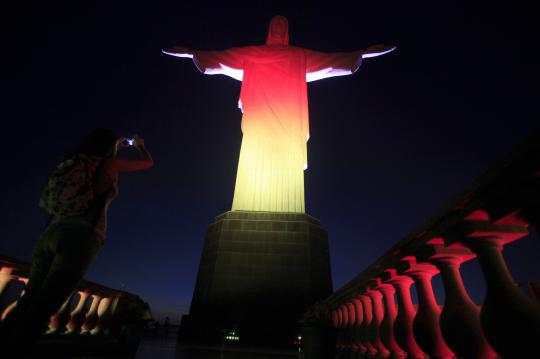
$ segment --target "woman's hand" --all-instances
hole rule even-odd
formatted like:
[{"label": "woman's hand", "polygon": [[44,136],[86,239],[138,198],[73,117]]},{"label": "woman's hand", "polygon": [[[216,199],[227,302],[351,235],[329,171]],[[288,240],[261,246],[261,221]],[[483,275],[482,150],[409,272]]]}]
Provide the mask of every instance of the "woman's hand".
[{"label": "woman's hand", "polygon": [[118,150],[129,147],[130,146],[128,142],[128,138],[123,137],[119,137],[116,142],[116,146],[117,150]]},{"label": "woman's hand", "polygon": [[138,149],[144,147],[145,147],[144,139],[139,136],[140,135],[135,134],[132,136],[133,142],[133,146]]}]

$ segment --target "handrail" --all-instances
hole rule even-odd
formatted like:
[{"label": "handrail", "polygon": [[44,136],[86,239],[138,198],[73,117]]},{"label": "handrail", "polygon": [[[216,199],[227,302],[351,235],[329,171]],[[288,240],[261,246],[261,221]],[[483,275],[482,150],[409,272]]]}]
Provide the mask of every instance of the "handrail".
[{"label": "handrail", "polygon": [[[95,338],[102,344],[107,341],[117,346],[121,345],[123,353],[129,352],[134,353],[142,336],[144,321],[152,319],[149,305],[135,294],[115,289],[90,281],[82,280],[57,312],[52,316],[47,330],[43,339],[54,336],[60,338],[64,341]],[[18,282],[27,283],[31,264],[8,256],[0,255],[0,301],[5,303],[9,292],[9,285]],[[21,287],[18,293],[11,293],[11,299],[16,299],[3,308],[0,318],[1,321],[15,306],[17,300],[23,291]],[[139,337],[135,333],[142,333]],[[53,343],[59,342],[56,338]],[[62,351],[61,346],[58,350]]]},{"label": "handrail", "polygon": [[[444,207],[394,245],[383,255],[329,297],[317,303],[306,311],[301,323],[308,325],[323,321],[330,322],[338,329],[353,328],[364,332],[362,340],[349,340],[348,348],[356,348],[372,356],[376,350],[381,357],[386,357],[386,349],[373,339],[385,331],[387,348],[394,348],[394,357],[405,351],[412,357],[420,355],[411,343],[412,337],[406,338],[409,344],[402,340],[402,347],[399,351],[393,341],[393,331],[397,329],[393,320],[402,320],[403,331],[413,335],[413,319],[416,340],[424,352],[435,357],[469,356],[482,355],[489,357],[496,351],[503,356],[514,355],[522,349],[524,355],[532,355],[526,343],[532,336],[540,334],[540,308],[516,288],[501,253],[504,245],[528,235],[531,226],[540,229],[540,130],[512,149],[509,155],[490,168]],[[483,270],[488,290],[485,303],[480,311],[468,296],[461,281],[459,267],[463,262],[477,258]],[[406,297],[413,279],[418,292],[419,304],[417,312],[400,302],[397,318],[378,317],[386,312],[393,312],[394,290],[402,291],[397,301],[408,301]],[[475,341],[468,346],[456,342],[455,326],[459,315],[454,306],[460,304],[472,319],[462,318]],[[431,278],[441,273],[446,292],[446,302],[442,309],[435,303],[431,286]],[[369,313],[350,313],[351,310],[362,310],[362,301],[374,307]],[[375,317],[368,324],[347,318],[361,318],[363,314]],[[512,318],[512,323],[504,323],[503,312]],[[520,314],[508,312],[519,308]],[[380,293],[384,295],[385,301],[380,301]],[[498,329],[492,328],[495,320]]]}]

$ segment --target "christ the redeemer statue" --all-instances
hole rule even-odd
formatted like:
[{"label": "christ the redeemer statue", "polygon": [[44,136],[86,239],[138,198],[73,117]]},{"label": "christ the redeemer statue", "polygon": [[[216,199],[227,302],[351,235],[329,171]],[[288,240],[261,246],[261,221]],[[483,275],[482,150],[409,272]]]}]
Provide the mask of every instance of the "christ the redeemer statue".
[{"label": "christ the redeemer statue", "polygon": [[224,74],[242,82],[238,106],[243,112],[241,127],[243,135],[232,208],[233,211],[260,211],[305,213],[303,172],[307,167],[307,144],[309,133],[307,82],[354,73],[359,67],[363,58],[378,56],[393,51],[394,47],[378,45],[359,51],[331,53],[319,52],[289,45],[288,22],[284,16],[274,16],[270,23],[266,45],[232,48],[222,51],[198,51],[176,46],[162,51],[172,56],[193,58],[195,65],[204,74]]}]

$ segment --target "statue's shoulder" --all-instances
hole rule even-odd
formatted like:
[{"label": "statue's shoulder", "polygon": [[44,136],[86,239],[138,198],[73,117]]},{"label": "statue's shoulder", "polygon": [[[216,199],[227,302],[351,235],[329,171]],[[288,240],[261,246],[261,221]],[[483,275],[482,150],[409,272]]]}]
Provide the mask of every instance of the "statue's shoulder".
[{"label": "statue's shoulder", "polygon": [[278,52],[292,54],[296,55],[300,55],[304,54],[305,50],[305,49],[300,47],[287,45],[262,45],[257,47],[260,51],[273,52]]},{"label": "statue's shoulder", "polygon": [[305,57],[305,51],[303,48],[285,45],[258,45],[254,46],[250,46],[242,47],[241,50],[245,60],[252,63],[261,64],[265,64],[265,65],[276,62],[291,61],[302,61]]},{"label": "statue's shoulder", "polygon": [[287,46],[293,51],[300,52],[304,52],[305,50],[304,48],[295,46]]}]

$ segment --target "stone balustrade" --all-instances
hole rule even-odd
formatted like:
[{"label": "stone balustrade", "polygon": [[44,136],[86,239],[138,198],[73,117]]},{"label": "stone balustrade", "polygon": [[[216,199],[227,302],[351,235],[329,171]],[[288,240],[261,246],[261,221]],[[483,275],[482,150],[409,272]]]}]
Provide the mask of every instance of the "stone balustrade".
[{"label": "stone balustrade", "polygon": [[[540,305],[537,299],[521,290],[514,281],[503,256],[504,247],[528,235],[531,230],[540,228],[540,131],[516,147],[509,156],[486,172],[446,207],[400,241],[384,255],[331,296],[313,306],[303,317],[305,327],[326,326],[334,328],[340,354],[351,352],[351,357],[360,358],[540,358]],[[478,261],[485,281],[486,291],[483,303],[479,305],[472,301],[463,283],[460,266],[471,259]],[[437,303],[431,281],[434,276],[440,276],[444,286],[445,300],[442,306]],[[414,305],[411,298],[411,287],[414,283],[419,304]],[[539,294],[538,286],[528,284],[529,292]],[[305,337],[308,348],[310,337]]]},{"label": "stone balustrade", "polygon": [[[97,346],[101,346],[103,351],[121,353],[134,352],[143,333],[145,321],[152,318],[149,306],[136,295],[120,290],[112,289],[93,282],[83,280],[55,314],[51,318],[47,329],[38,345],[45,345],[45,349],[55,353],[62,352],[62,346],[69,347],[64,343],[72,341],[86,344],[86,350],[80,346],[83,350],[97,351]],[[23,293],[30,269],[30,264],[4,256],[0,256],[0,299],[1,321],[16,306],[17,300]],[[111,349],[109,343],[114,343],[119,348]],[[57,343],[57,348],[53,345],[48,343]]]}]

